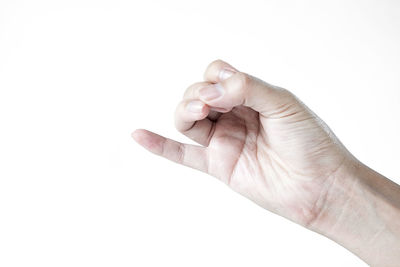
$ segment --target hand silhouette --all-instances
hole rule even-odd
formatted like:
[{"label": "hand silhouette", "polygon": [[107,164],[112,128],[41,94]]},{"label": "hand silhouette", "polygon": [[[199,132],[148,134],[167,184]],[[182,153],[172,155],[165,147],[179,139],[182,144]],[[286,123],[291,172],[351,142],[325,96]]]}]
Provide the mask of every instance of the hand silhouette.
[{"label": "hand silhouette", "polygon": [[205,81],[193,84],[186,91],[182,101],[178,104],[175,115],[176,128],[183,134],[200,144],[200,146],[180,143],[143,129],[136,130],[132,135],[135,140],[150,151],[176,162],[202,171],[216,177],[241,194],[267,209],[307,227],[317,220],[331,186],[335,182],[336,173],[347,162],[354,159],[323,121],[319,118],[293,94],[287,90],[267,83],[238,70],[221,60],[216,60],[207,67],[204,76]]}]

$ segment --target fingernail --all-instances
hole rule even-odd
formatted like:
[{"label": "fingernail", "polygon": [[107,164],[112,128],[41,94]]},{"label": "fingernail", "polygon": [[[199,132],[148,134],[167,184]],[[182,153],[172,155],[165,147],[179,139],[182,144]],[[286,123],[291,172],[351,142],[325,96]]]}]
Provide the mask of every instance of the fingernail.
[{"label": "fingernail", "polygon": [[228,79],[228,78],[234,74],[234,72],[230,70],[226,69],[224,69],[220,71],[219,75],[219,79],[220,81]]},{"label": "fingernail", "polygon": [[204,103],[200,101],[196,100],[189,102],[186,107],[186,108],[189,112],[196,113],[201,113],[204,106]]},{"label": "fingernail", "polygon": [[224,91],[223,87],[220,84],[216,83],[218,84],[213,84],[206,87],[201,88],[199,92],[200,96],[203,100],[208,101],[214,100],[222,96],[224,92]]}]

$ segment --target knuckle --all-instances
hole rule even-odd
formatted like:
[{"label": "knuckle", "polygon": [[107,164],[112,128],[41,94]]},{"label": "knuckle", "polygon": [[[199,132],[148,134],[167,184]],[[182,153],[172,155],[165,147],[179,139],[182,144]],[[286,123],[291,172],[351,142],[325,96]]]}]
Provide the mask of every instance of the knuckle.
[{"label": "knuckle", "polygon": [[281,91],[282,95],[286,97],[289,100],[293,102],[297,102],[298,100],[296,96],[292,92],[288,90],[283,88],[279,88]]},{"label": "knuckle", "polygon": [[176,162],[180,164],[183,164],[185,161],[185,147],[182,143],[178,144],[177,153]]},{"label": "knuckle", "polygon": [[208,65],[203,75],[205,80],[214,80],[219,72],[219,71],[226,63],[220,59],[217,59],[208,64]]},{"label": "knuckle", "polygon": [[235,75],[237,80],[239,84],[240,90],[244,90],[245,91],[249,86],[251,81],[251,77],[247,74],[242,72],[237,72],[237,73],[233,75]]},{"label": "knuckle", "polygon": [[213,60],[208,66],[208,68],[214,67],[218,67],[224,64],[224,63],[225,62],[220,59],[215,59],[217,60]]}]

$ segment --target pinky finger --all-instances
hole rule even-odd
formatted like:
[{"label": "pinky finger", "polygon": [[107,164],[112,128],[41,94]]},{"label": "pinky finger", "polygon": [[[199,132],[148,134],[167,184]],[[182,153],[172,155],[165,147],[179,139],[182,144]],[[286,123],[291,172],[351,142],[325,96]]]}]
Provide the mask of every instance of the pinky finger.
[{"label": "pinky finger", "polygon": [[207,155],[206,148],[199,146],[181,143],[168,138],[166,138],[150,131],[143,129],[136,129],[132,134],[133,139],[142,146],[151,152],[155,154],[180,164],[205,172],[207,172]]}]

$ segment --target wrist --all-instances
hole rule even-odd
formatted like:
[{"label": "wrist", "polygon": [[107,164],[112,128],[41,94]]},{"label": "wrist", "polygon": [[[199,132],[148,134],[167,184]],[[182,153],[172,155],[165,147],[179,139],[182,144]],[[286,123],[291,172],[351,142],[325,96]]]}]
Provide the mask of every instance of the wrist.
[{"label": "wrist", "polygon": [[309,227],[312,230],[322,234],[345,247],[371,265],[390,266],[390,262],[384,262],[390,260],[395,264],[400,262],[400,187],[396,184],[372,170],[355,159],[351,159],[344,163],[330,178],[330,186],[326,193],[324,203],[317,217]]}]

